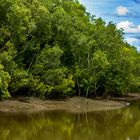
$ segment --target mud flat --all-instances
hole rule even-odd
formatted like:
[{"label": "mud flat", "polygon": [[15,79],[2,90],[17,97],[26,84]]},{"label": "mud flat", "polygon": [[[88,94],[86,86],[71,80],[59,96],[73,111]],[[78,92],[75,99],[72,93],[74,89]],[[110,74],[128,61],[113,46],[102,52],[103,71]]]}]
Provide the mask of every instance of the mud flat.
[{"label": "mud flat", "polygon": [[80,112],[87,112],[96,111],[111,110],[118,109],[126,106],[126,103],[123,101],[116,101],[104,99],[100,100],[96,100],[84,98],[79,97],[75,97],[73,98],[69,98],[65,100],[57,101],[59,100],[42,100],[33,98],[25,99],[18,99],[1,101],[0,104],[0,112],[26,112],[35,112],[42,111],[59,110],[63,110],[75,113]]}]

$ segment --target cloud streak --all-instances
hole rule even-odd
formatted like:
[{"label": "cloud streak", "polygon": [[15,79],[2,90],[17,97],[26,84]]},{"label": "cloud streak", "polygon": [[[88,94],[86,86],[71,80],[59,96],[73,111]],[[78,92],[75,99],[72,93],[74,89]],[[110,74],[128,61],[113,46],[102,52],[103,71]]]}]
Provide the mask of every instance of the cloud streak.
[{"label": "cloud streak", "polygon": [[137,39],[140,40],[140,36],[138,35],[139,36],[135,36],[133,37]]},{"label": "cloud streak", "polygon": [[[131,18],[140,18],[140,13],[134,11],[132,12],[130,14],[130,12],[125,15],[112,14],[111,16],[113,16],[117,18],[117,17],[120,18],[118,17]],[[108,13],[108,15],[109,15],[109,14]]]},{"label": "cloud streak", "polygon": [[126,40],[129,44],[132,44],[138,42],[138,39],[136,38],[130,37],[126,37],[125,41]]},{"label": "cloud streak", "polygon": [[130,33],[140,33],[140,25],[136,26],[136,24],[135,26],[133,22],[126,21],[122,21],[118,23],[117,26],[118,29],[122,29],[125,31],[123,32]]},{"label": "cloud streak", "polygon": [[133,2],[138,3],[140,4],[140,0],[132,0]]}]

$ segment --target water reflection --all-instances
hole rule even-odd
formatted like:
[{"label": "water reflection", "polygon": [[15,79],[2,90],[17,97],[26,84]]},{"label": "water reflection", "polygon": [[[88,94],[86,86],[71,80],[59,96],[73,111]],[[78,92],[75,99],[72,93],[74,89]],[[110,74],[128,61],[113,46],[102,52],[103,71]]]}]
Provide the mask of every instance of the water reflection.
[{"label": "water reflection", "polygon": [[73,114],[62,111],[44,112],[36,114],[1,114],[0,117],[0,140],[140,140],[140,108],[138,107],[131,107],[127,108],[113,111],[103,112],[97,112],[77,114]]}]

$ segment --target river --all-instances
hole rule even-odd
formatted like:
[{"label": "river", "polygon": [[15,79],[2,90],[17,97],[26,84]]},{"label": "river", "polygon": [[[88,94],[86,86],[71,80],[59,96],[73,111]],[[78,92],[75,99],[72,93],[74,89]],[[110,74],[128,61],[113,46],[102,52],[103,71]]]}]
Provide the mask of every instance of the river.
[{"label": "river", "polygon": [[34,113],[0,113],[0,140],[140,140],[140,107],[138,106],[132,106],[126,108],[110,111],[101,111],[86,113],[76,113],[78,114],[71,113],[64,111],[54,111]]}]

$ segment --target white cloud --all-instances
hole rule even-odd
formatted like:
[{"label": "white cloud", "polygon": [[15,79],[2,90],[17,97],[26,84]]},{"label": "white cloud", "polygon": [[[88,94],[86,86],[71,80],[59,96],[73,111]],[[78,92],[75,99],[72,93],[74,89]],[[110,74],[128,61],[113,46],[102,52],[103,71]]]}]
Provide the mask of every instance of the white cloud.
[{"label": "white cloud", "polygon": [[116,10],[116,11],[119,16],[124,16],[125,15],[129,12],[127,8],[123,6],[118,6]]},{"label": "white cloud", "polygon": [[120,28],[124,29],[124,32],[129,33],[140,33],[140,25],[136,26],[132,23],[134,22],[124,21],[122,21],[118,23],[117,26],[118,29],[122,29]]},{"label": "white cloud", "polygon": [[125,40],[130,44],[136,43],[138,40],[139,39],[129,37],[128,36]]},{"label": "white cloud", "polygon": [[127,21],[122,21],[118,23],[117,26],[120,30],[120,28],[126,29],[134,25],[132,24],[134,23]]}]

